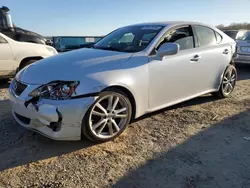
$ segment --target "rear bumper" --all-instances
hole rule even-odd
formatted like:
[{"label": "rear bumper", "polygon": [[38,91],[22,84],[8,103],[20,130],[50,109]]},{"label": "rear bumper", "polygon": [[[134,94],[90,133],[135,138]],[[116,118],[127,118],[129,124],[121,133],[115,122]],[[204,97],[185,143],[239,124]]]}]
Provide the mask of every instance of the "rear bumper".
[{"label": "rear bumper", "polygon": [[250,55],[247,55],[237,54],[237,57],[234,59],[235,63],[239,63],[250,64]]}]

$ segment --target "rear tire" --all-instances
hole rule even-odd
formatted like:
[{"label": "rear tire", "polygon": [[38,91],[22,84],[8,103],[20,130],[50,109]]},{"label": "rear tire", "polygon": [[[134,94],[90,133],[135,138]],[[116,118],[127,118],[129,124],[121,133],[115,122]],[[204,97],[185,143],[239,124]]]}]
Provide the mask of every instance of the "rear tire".
[{"label": "rear tire", "polygon": [[82,134],[88,139],[98,143],[106,142],[114,139],[120,135],[125,130],[129,123],[131,118],[132,112],[132,107],[130,102],[127,96],[122,91],[118,90],[111,90],[102,92],[96,100],[90,107],[87,112],[82,122]]},{"label": "rear tire", "polygon": [[237,76],[237,72],[235,66],[231,65],[229,65],[226,69],[223,75],[220,88],[217,92],[213,93],[214,96],[220,98],[226,98],[230,96],[234,89],[236,84]]}]

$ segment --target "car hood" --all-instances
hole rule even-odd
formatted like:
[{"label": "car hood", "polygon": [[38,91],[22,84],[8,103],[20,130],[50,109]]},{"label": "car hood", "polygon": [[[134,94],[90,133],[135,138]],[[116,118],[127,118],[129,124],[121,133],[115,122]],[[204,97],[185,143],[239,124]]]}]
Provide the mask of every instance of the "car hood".
[{"label": "car hood", "polygon": [[16,79],[24,83],[31,84],[45,84],[57,80],[69,81],[76,80],[82,80],[86,76],[98,72],[108,71],[122,68],[122,63],[126,62],[132,55],[132,53],[127,53],[112,51],[93,49],[83,48],[85,49],[76,50],[64,53],[41,60],[25,68],[16,75]]}]

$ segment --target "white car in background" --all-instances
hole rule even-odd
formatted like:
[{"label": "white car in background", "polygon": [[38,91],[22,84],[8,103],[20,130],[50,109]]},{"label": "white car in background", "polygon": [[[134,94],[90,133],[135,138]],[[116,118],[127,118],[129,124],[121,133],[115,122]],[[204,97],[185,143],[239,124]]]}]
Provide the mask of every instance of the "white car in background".
[{"label": "white car in background", "polygon": [[20,70],[26,66],[35,62],[36,61],[46,58],[57,54],[57,52],[53,47],[40,44],[24,42],[19,42],[12,39],[0,33],[0,79],[2,79],[12,77]]}]

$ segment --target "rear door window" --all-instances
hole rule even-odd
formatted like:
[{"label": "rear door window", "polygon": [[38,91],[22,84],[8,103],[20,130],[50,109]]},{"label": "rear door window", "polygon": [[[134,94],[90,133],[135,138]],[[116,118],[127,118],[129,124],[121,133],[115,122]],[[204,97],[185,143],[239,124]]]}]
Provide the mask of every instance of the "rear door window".
[{"label": "rear door window", "polygon": [[198,41],[200,47],[206,46],[213,45],[217,43],[217,41],[214,30],[210,28],[203,26],[195,26],[194,25],[195,29],[197,35]]},{"label": "rear door window", "polygon": [[194,48],[194,38],[193,33],[191,27],[187,26],[186,27],[182,27],[175,29],[169,31],[166,35],[164,39],[161,43],[161,46],[164,43],[168,42],[175,43],[179,44],[180,48],[180,50],[183,50],[190,49]]}]

